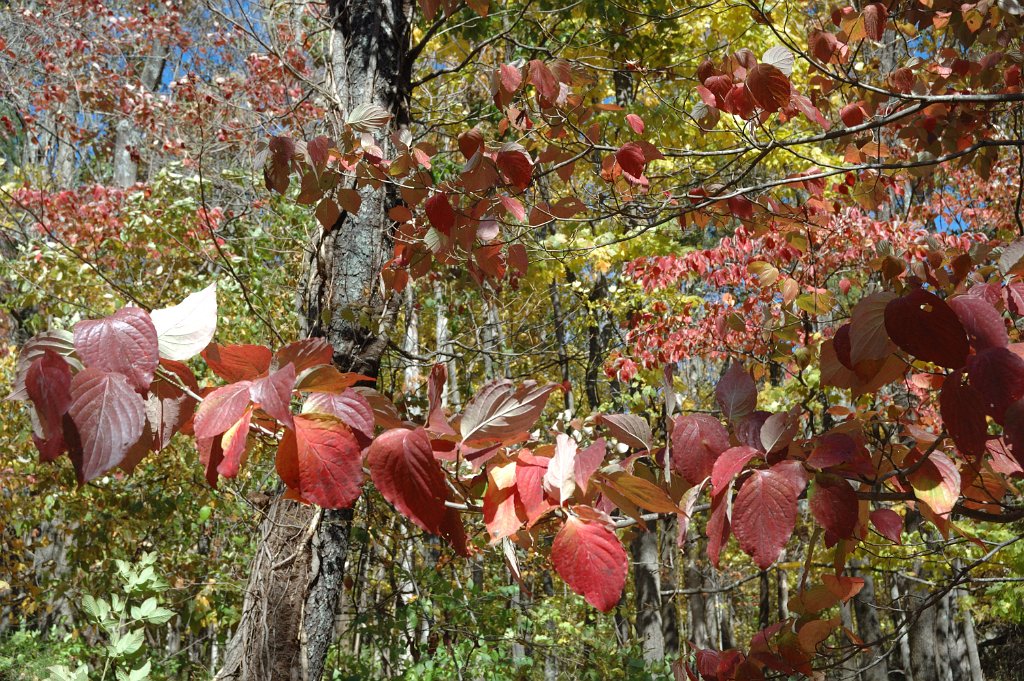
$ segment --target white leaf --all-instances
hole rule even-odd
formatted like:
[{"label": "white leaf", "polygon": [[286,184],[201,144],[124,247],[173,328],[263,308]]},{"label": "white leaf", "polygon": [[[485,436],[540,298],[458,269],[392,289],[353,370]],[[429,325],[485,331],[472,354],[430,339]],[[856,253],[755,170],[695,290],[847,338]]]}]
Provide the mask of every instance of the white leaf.
[{"label": "white leaf", "polygon": [[791,75],[795,64],[795,58],[792,52],[786,48],[781,46],[774,46],[766,51],[762,57],[761,62],[775,67],[784,73],[787,77]]},{"label": "white leaf", "polygon": [[558,434],[556,438],[555,453],[549,464],[543,480],[543,487],[546,492],[558,500],[560,505],[565,503],[574,493],[576,487],[575,472],[575,461],[578,447],[577,442],[566,434]]},{"label": "white leaf", "polygon": [[372,103],[366,103],[358,106],[352,110],[347,118],[346,123],[351,126],[354,130],[361,132],[372,132],[384,126],[393,116],[380,106]]},{"label": "white leaf", "polygon": [[201,291],[191,294],[177,305],[151,312],[151,317],[158,334],[160,356],[167,359],[185,361],[195,356],[209,344],[215,334],[217,319],[216,283],[214,283]]}]

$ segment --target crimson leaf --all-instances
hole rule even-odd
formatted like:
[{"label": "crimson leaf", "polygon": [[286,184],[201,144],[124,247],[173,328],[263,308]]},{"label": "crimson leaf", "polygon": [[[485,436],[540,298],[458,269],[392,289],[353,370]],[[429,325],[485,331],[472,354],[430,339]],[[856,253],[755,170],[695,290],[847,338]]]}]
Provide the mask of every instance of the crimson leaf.
[{"label": "crimson leaf", "polygon": [[367,458],[373,482],[382,495],[405,516],[427,532],[439,534],[446,511],[447,491],[444,474],[438,463],[434,458],[430,441],[426,431],[422,428],[411,430],[396,428],[387,431],[378,436],[369,447]]},{"label": "crimson leaf", "polygon": [[628,570],[628,560],[625,550],[613,532],[597,523],[583,521],[571,515],[553,541],[551,553],[552,562],[559,575],[577,594],[583,595],[586,601],[602,612],[608,612],[618,604],[622,593]]}]

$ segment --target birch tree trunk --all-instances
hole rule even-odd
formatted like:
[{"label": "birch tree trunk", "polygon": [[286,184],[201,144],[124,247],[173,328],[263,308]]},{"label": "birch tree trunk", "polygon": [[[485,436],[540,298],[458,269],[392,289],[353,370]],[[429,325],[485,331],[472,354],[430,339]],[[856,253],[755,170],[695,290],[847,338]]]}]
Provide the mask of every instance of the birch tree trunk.
[{"label": "birch tree trunk", "polygon": [[[217,678],[253,681],[322,678],[328,646],[333,640],[334,615],[343,581],[352,510],[322,511],[278,498],[272,502],[261,530],[262,538],[252,567],[241,619]],[[334,350],[334,362],[340,369],[376,377],[396,312],[394,299],[386,299],[377,281],[380,269],[391,253],[389,209],[399,201],[394,188],[361,188],[362,207],[357,215],[344,213],[330,232],[317,231],[309,248],[299,299],[300,320],[306,335],[326,338]],[[332,0],[328,3],[331,20],[329,78],[342,114],[361,104],[374,103],[393,113],[395,127],[407,127],[411,67],[408,57],[412,0]],[[386,154],[391,152],[388,134],[379,135]]]}]

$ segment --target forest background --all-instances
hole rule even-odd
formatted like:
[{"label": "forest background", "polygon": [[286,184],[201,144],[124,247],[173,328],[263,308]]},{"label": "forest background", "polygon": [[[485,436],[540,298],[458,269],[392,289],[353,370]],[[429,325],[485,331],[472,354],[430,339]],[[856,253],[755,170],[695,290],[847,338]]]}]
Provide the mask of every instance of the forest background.
[{"label": "forest background", "polygon": [[[0,334],[0,368],[16,399],[0,402],[0,678],[276,678],[418,678],[433,679],[632,678],[1019,679],[1024,569],[1017,442],[1024,377],[1019,343],[1022,291],[1022,14],[1016,0],[962,4],[932,0],[828,6],[806,1],[760,2],[396,0],[136,2],[15,0],[0,7]],[[215,294],[215,341],[180,372],[167,351],[139,391],[178,404],[300,364],[293,340],[323,336],[332,379],[292,374],[283,413],[250,395],[220,431],[185,416],[164,429],[148,415],[146,443],[102,464],[48,425],[49,408],[37,391],[64,371],[117,373],[119,341],[88,351],[88,322],[133,309],[176,310],[205,324]],[[359,442],[373,483],[343,498],[281,465],[297,421]],[[393,455],[395,434],[428,442],[436,506],[416,496],[433,487],[387,485],[373,459]],[[312,400],[291,416],[291,392],[331,395],[326,385],[373,411],[362,426]],[[289,587],[329,605],[322,622],[271,601],[277,573],[298,575]],[[500,394],[527,418],[502,427],[483,396]],[[110,435],[87,428],[66,405],[56,416],[86,441]],[[301,531],[274,538],[287,513]],[[320,513],[280,494],[340,509]],[[201,408],[224,421],[226,410],[205,399]],[[253,645],[269,667],[247,668]]]}]

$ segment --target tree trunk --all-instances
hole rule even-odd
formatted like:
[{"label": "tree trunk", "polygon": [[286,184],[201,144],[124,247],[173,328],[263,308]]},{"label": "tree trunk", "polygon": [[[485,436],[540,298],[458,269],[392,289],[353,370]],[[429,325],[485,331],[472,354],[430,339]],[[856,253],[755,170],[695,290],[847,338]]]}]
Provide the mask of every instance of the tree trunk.
[{"label": "tree trunk", "polygon": [[678,519],[674,517],[664,518],[658,520],[660,535],[661,576],[662,602],[661,608],[662,634],[666,657],[673,658],[678,656],[680,649],[679,622],[675,591],[677,587],[677,578],[676,557],[678,550],[676,546],[677,525]]},{"label": "tree trunk", "polygon": [[[906,610],[910,613],[916,613],[916,619],[912,614],[909,632],[910,660],[913,676],[916,681],[939,680],[939,671],[936,658],[936,610],[934,606],[922,608],[923,601],[928,597],[929,593],[926,585],[916,580],[908,580],[906,593],[907,601]],[[917,579],[927,579],[927,573],[918,561],[914,571]]]},{"label": "tree trunk", "polygon": [[[352,510],[322,511],[278,498],[272,502],[263,526],[260,546],[251,571],[241,620],[217,679],[253,680],[320,679],[333,634],[334,614],[343,580]],[[317,231],[310,246],[300,294],[300,320],[306,335],[327,338],[334,350],[334,362],[340,369],[376,377],[396,311],[393,298],[386,300],[377,278],[391,251],[388,210],[399,202],[396,190],[387,186],[361,188],[362,208],[357,215],[343,213],[330,232]],[[342,115],[361,104],[374,103],[393,113],[396,128],[407,127],[411,67],[407,56],[412,0],[330,0],[329,9],[332,22],[329,75]],[[392,149],[386,131],[378,140],[387,155]]]},{"label": "tree trunk", "polygon": [[881,627],[876,609],[876,595],[872,575],[857,570],[856,574],[864,579],[864,585],[860,592],[853,598],[853,608],[859,635],[864,642],[872,646],[871,650],[860,656],[862,670],[861,677],[864,681],[886,681],[888,674],[887,658],[883,653],[881,641],[882,637]]},{"label": "tree trunk", "polygon": [[665,655],[665,648],[662,629],[661,606],[661,586],[658,542],[654,524],[648,521],[631,542],[631,548],[634,565],[634,577],[636,616],[635,631],[642,646],[644,660],[649,663],[661,661]]}]

